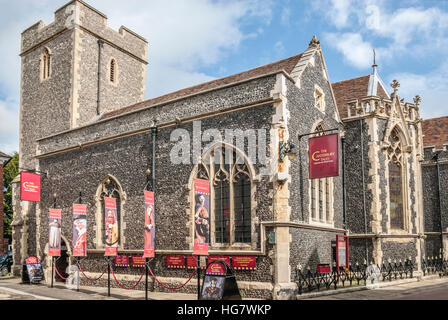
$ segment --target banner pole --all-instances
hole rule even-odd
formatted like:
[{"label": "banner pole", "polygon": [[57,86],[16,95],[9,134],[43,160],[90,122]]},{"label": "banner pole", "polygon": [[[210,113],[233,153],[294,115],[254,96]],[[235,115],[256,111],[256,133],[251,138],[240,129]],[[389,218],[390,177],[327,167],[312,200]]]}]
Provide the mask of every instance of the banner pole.
[{"label": "banner pole", "polygon": [[197,259],[197,273],[198,277],[197,286],[197,300],[201,299],[200,298],[200,257],[198,254]]},{"label": "banner pole", "polygon": [[107,258],[108,270],[108,295],[110,298],[110,257]]},{"label": "banner pole", "polygon": [[[78,275],[77,280],[77,290],[79,293],[80,289],[80,271],[78,266],[77,271]],[[79,267],[80,263],[80,257],[77,257],[77,264]]]},{"label": "banner pole", "polygon": [[148,300],[148,267],[149,259],[147,258],[145,258],[145,271],[146,275],[145,286],[145,300]]},{"label": "banner pole", "polygon": [[54,271],[54,257],[52,257],[52,268],[51,266],[52,270],[51,283],[51,288],[53,288]]}]

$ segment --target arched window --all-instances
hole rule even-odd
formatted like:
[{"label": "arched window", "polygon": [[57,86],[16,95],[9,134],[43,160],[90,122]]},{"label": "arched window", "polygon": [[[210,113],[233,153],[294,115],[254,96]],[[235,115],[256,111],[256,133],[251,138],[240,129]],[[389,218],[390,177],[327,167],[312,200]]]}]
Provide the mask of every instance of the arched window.
[{"label": "arched window", "polygon": [[97,233],[96,242],[97,247],[104,248],[106,244],[105,215],[105,203],[104,198],[107,197],[116,199],[116,207],[117,211],[116,220],[118,228],[117,235],[110,238],[107,244],[110,246],[114,246],[121,247],[123,243],[121,225],[122,227],[122,213],[123,193],[119,183],[112,176],[108,176],[99,186],[97,192],[97,214],[96,221],[97,227],[96,229]]},{"label": "arched window", "polygon": [[[312,222],[317,222],[329,224],[333,223],[333,177],[325,177],[327,178],[314,179],[310,180],[310,217]],[[321,123],[316,127],[314,136],[320,136],[324,135],[325,126]]]},{"label": "arched window", "polygon": [[49,50],[46,48],[45,47],[41,54],[41,80],[44,80],[50,77],[51,63],[51,56]]},{"label": "arched window", "polygon": [[117,64],[115,59],[112,59],[110,62],[110,82],[115,83],[116,83],[117,77],[116,79],[117,73]]},{"label": "arched window", "polygon": [[247,162],[242,153],[229,145],[220,144],[204,156],[195,176],[197,178],[210,180],[211,192],[210,218],[211,245],[224,246],[229,246],[237,243],[246,244],[251,244],[252,238],[252,181]]},{"label": "arched window", "polygon": [[397,128],[394,128],[391,132],[389,139],[390,144],[387,150],[389,165],[388,163],[389,175],[389,186],[390,208],[390,225],[392,229],[405,229],[404,218],[404,207],[403,184],[404,179],[403,176],[403,161],[402,144],[399,132]]}]

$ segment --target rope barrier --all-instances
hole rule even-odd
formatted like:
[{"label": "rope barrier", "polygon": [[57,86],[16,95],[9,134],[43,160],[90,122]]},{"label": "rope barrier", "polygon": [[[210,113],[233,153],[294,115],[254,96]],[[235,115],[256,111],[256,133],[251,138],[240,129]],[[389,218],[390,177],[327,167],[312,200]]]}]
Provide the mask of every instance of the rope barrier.
[{"label": "rope barrier", "polygon": [[143,269],[140,277],[136,284],[130,287],[126,287],[120,283],[116,277],[112,267],[110,267],[110,269],[114,278],[116,283],[117,283],[120,288],[127,290],[131,290],[135,288],[140,282],[142,279],[145,272],[145,269]]},{"label": "rope barrier", "polygon": [[61,279],[66,280],[68,279],[68,277],[66,278],[62,276],[59,272],[56,267],[56,265],[52,266],[54,267],[54,269]]},{"label": "rope barrier", "polygon": [[79,263],[78,266],[78,267],[81,272],[84,276],[84,277],[90,281],[94,282],[99,280],[105,273],[106,272],[108,267],[105,268],[103,272],[98,278],[94,279],[88,277],[83,271]]},{"label": "rope barrier", "polygon": [[151,269],[151,268],[148,267],[149,270],[152,276],[157,283],[164,288],[170,290],[178,290],[182,288],[192,279],[196,272],[196,270],[193,271],[193,272],[187,281],[183,284],[177,287],[170,287],[166,286],[159,281],[154,275]]}]

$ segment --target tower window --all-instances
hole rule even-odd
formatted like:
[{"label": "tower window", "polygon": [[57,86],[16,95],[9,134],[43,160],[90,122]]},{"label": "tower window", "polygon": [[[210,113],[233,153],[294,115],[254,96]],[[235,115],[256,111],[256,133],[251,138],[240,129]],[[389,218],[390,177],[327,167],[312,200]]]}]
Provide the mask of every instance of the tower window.
[{"label": "tower window", "polygon": [[44,80],[50,77],[51,65],[51,56],[49,50],[46,48],[42,51],[41,56],[41,80]]},{"label": "tower window", "polygon": [[110,82],[115,83],[116,83],[117,69],[117,64],[115,60],[116,59],[112,59],[110,63]]}]

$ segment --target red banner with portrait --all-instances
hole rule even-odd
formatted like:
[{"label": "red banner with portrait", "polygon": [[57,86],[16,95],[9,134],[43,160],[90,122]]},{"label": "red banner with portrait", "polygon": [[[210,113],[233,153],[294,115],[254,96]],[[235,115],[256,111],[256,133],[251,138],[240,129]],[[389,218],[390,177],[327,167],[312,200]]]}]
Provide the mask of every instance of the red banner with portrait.
[{"label": "red banner with portrait", "polygon": [[51,208],[49,211],[49,232],[48,255],[51,256],[60,256],[61,252],[61,235],[62,217],[62,213],[60,209],[55,209]]},{"label": "red banner with portrait", "polygon": [[105,244],[106,242],[105,250],[105,256],[116,256],[118,252],[118,248],[119,232],[117,212],[116,199],[114,198],[104,197],[105,213]]},{"label": "red banner with portrait", "polygon": [[73,204],[72,210],[73,212],[73,256],[80,257],[87,256],[86,235],[87,237],[87,219],[86,215],[87,211],[87,206],[84,204]]},{"label": "red banner with portrait", "polygon": [[20,190],[20,200],[25,201],[40,202],[41,186],[41,176],[38,174],[22,171],[20,174],[21,187]]},{"label": "red banner with portrait", "polygon": [[309,178],[314,179],[338,176],[339,174],[339,133],[315,137],[309,139]]},{"label": "red banner with portrait", "polygon": [[198,179],[194,179],[194,192],[195,200],[194,207],[194,240],[193,255],[208,255],[210,227],[209,228],[210,196],[210,185],[208,180]]},{"label": "red banner with portrait", "polygon": [[145,207],[145,215],[144,238],[144,253],[143,258],[153,258],[155,255],[155,221],[154,198],[154,193],[149,191],[144,191]]}]

